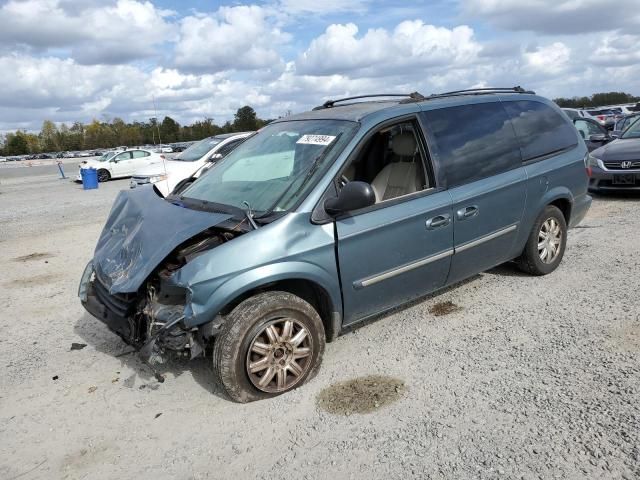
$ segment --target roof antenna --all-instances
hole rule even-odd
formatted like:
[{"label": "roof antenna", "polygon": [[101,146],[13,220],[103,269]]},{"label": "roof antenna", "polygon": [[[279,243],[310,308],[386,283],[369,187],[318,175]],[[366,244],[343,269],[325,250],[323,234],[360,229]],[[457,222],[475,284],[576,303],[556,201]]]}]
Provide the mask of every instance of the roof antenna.
[{"label": "roof antenna", "polygon": [[160,152],[160,156],[162,160],[165,178],[165,180],[167,183],[167,188],[169,184],[167,176],[167,172],[165,158],[164,154],[162,152],[162,145],[159,126],[158,118],[155,100],[155,96],[153,94],[152,96],[152,100],[154,109],[154,113],[156,120],[156,125],[158,133],[159,144]]}]

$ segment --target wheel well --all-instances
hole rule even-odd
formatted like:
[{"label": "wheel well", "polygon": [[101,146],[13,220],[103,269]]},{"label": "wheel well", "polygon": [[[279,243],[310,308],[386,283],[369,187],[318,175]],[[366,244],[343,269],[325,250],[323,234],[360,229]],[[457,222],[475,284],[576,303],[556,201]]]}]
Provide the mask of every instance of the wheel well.
[{"label": "wheel well", "polygon": [[243,293],[227,304],[219,313],[223,315],[230,313],[235,307],[248,298],[256,294],[268,291],[284,291],[295,295],[307,301],[318,313],[322,321],[328,342],[337,335],[333,321],[333,313],[332,303],[329,295],[324,288],[311,281],[302,279],[289,279],[269,283],[258,287]]},{"label": "wheel well", "polygon": [[549,204],[558,207],[562,213],[565,219],[567,225],[569,225],[571,212],[571,202],[567,199],[561,198],[556,200],[555,200]]}]

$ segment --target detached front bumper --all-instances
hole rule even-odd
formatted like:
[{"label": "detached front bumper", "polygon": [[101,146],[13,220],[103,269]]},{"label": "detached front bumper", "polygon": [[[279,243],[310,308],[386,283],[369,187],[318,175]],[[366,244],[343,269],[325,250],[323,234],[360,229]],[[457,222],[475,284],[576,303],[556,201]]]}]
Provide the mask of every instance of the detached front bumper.
[{"label": "detached front bumper", "polygon": [[126,343],[136,347],[142,344],[143,338],[140,326],[134,319],[133,315],[136,301],[133,296],[117,295],[119,296],[110,295],[107,290],[96,277],[92,262],[88,263],[82,276],[78,291],[78,295],[84,308],[94,317],[103,323],[113,332],[122,338]]}]

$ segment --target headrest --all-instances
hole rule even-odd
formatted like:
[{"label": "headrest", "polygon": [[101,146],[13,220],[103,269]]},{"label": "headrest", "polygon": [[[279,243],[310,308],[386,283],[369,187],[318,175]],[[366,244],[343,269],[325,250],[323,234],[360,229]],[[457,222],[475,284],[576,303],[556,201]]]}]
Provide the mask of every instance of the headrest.
[{"label": "headrest", "polygon": [[395,135],[392,140],[392,149],[394,153],[399,156],[413,156],[416,151],[416,145],[415,138],[412,132],[406,132]]}]

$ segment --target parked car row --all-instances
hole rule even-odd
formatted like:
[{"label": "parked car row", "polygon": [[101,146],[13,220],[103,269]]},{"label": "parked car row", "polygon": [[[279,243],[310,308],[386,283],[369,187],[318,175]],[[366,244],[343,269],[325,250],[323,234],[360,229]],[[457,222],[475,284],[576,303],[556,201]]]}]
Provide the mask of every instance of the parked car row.
[{"label": "parked car row", "polygon": [[625,105],[611,106],[596,108],[585,108],[581,109],[569,108],[564,108],[563,111],[573,120],[580,118],[588,118],[597,122],[601,125],[610,130],[615,130],[615,124],[625,118],[626,116],[640,113],[640,104],[636,105]]}]

